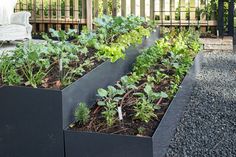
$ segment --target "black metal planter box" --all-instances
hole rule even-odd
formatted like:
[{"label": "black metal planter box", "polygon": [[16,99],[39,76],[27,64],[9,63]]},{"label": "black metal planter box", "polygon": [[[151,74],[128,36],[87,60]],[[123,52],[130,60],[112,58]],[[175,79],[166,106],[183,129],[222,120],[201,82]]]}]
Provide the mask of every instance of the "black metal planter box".
[{"label": "black metal planter box", "polygon": [[130,47],[126,52],[127,55],[125,60],[120,60],[115,63],[105,62],[100,65],[80,79],[75,82],[63,90],[37,89],[22,87],[16,87],[6,86],[0,87],[0,157],[64,157],[64,144],[63,129],[67,127],[73,120],[73,116],[72,114],[75,107],[79,102],[84,102],[92,105],[96,99],[96,93],[98,88],[105,88],[107,85],[112,84],[122,76],[130,71],[136,57],[139,53],[141,49],[151,46],[159,37],[159,28],[157,31],[152,33],[151,37],[147,39],[144,39],[142,44],[136,47]]},{"label": "black metal planter box", "polygon": [[65,142],[65,147],[66,157],[163,157],[166,153],[172,137],[174,133],[177,126],[177,123],[181,116],[184,108],[188,103],[190,99],[191,93],[195,83],[195,77],[198,72],[200,68],[200,62],[199,62],[201,55],[199,54],[195,59],[195,63],[191,68],[189,72],[184,79],[181,85],[182,86],[171,103],[168,109],[154,133],[152,137],[125,136],[122,135],[106,134],[87,132],[78,132],[70,130],[64,130]]}]

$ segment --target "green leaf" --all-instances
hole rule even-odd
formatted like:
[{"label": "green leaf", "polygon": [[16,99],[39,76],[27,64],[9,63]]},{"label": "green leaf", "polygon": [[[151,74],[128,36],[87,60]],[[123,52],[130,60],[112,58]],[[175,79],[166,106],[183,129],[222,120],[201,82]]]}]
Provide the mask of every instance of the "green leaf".
[{"label": "green leaf", "polygon": [[149,94],[153,93],[152,86],[148,84],[147,84],[144,89],[144,90],[147,95],[151,95]]},{"label": "green leaf", "polygon": [[135,93],[132,95],[142,97],[144,96],[144,93]]},{"label": "green leaf", "polygon": [[122,98],[123,97],[115,97],[113,100],[116,102],[120,101]]},{"label": "green leaf", "polygon": [[100,88],[99,90],[98,88],[98,93],[100,97],[105,97],[109,94],[108,93],[105,89]]},{"label": "green leaf", "polygon": [[116,88],[112,86],[108,86],[108,91],[111,93],[115,93],[116,92]]},{"label": "green leaf", "polygon": [[154,109],[159,110],[161,109],[160,105],[156,105],[155,104]]},{"label": "green leaf", "polygon": [[119,89],[121,90],[117,90],[116,93],[119,95],[123,95],[125,92],[125,90],[123,89]]},{"label": "green leaf", "polygon": [[103,101],[98,101],[97,105],[98,104],[100,106],[106,106],[106,103]]},{"label": "green leaf", "polygon": [[168,98],[168,96],[165,92],[161,92],[160,95],[162,98]]}]

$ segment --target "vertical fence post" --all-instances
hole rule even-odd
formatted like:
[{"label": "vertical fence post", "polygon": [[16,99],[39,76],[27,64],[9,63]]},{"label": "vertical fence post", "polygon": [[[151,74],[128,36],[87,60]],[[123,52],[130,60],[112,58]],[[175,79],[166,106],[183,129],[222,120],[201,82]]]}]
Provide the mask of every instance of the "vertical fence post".
[{"label": "vertical fence post", "polygon": [[121,14],[122,16],[126,16],[127,12],[127,9],[126,0],[121,0]]},{"label": "vertical fence post", "polygon": [[51,27],[52,29],[51,17],[52,19],[52,9],[51,0],[48,0],[47,4],[48,6],[47,19],[47,21],[50,23],[48,24],[46,29],[49,30]]},{"label": "vertical fence post", "polygon": [[66,25],[65,23],[65,28],[67,31],[70,27],[69,23],[68,25],[70,18],[70,0],[65,0],[65,21]]},{"label": "vertical fence post", "polygon": [[23,6],[23,10],[26,11],[27,11],[28,7],[27,1],[24,1]]},{"label": "vertical fence post", "polygon": [[234,36],[234,0],[229,0],[229,8],[228,12],[229,10],[228,17],[228,28],[229,34],[230,36]]},{"label": "vertical fence post", "polygon": [[107,0],[103,0],[103,12],[106,16],[108,13],[108,1]]},{"label": "vertical fence post", "polygon": [[165,12],[165,21],[166,23],[170,23],[170,15],[171,17],[170,13],[171,15],[170,9],[171,11],[171,2],[170,1],[172,0],[165,0],[165,8],[164,6]]},{"label": "vertical fence post", "polygon": [[73,0],[73,16],[76,21],[78,21],[79,17],[79,9],[78,4],[79,6],[79,1],[77,0]]},{"label": "vertical fence post", "polygon": [[92,30],[92,21],[93,17],[92,12],[92,0],[88,0],[86,1],[87,3],[87,8],[86,6],[87,10],[87,26],[89,30]]},{"label": "vertical fence post", "polygon": [[136,15],[136,0],[131,0],[131,14]]},{"label": "vertical fence post", "polygon": [[162,26],[164,22],[164,5],[165,7],[164,3],[165,4],[164,0],[160,0],[160,8],[159,6],[160,14],[160,19]]},{"label": "vertical fence post", "polygon": [[39,30],[40,32],[44,32],[44,23],[43,25],[44,17],[44,9],[42,8],[44,8],[43,4],[43,0],[40,0],[39,8],[39,12],[41,23],[39,25]]},{"label": "vertical fence post", "polygon": [[81,13],[82,11],[82,19],[85,19],[86,17],[86,13],[87,9],[86,11],[86,6],[88,2],[88,0],[86,4],[86,0],[80,0],[82,1],[80,9],[81,8],[82,8]]},{"label": "vertical fence post", "polygon": [[140,0],[140,16],[145,17],[145,11],[146,5],[145,4],[145,0]]},{"label": "vertical fence post", "polygon": [[21,1],[17,1],[19,2],[17,3],[15,9],[17,12],[21,10],[20,9]]},{"label": "vertical fence post", "polygon": [[224,31],[224,1],[223,0],[219,0],[218,3],[218,25],[217,26],[219,33],[220,36],[223,37]]},{"label": "vertical fence post", "polygon": [[175,24],[175,16],[176,6],[176,2],[175,1],[177,0],[171,0],[170,5],[170,12],[171,10],[170,18],[171,26],[174,22]]},{"label": "vertical fence post", "polygon": [[99,5],[98,0],[94,0],[94,17],[98,17],[98,9]]},{"label": "vertical fence post", "polygon": [[31,5],[32,9],[31,16],[31,20],[33,27],[33,31],[35,34],[36,30],[36,17],[37,19],[36,14],[36,0],[33,0]]},{"label": "vertical fence post", "polygon": [[154,16],[155,4],[155,0],[150,0],[150,20],[154,20]]},{"label": "vertical fence post", "polygon": [[181,24],[185,22],[186,20],[186,9],[185,4],[186,6],[185,1],[186,0],[180,0],[180,13],[181,11],[180,16]]},{"label": "vertical fence post", "polygon": [[196,15],[195,10],[196,12],[196,8],[195,4],[196,6],[195,0],[190,0],[190,18],[191,24],[195,24],[196,19]]},{"label": "vertical fence post", "polygon": [[[74,19],[78,24],[79,20],[79,1],[78,0],[74,0],[73,3],[73,19],[74,17],[73,21]],[[72,27],[77,30],[78,30],[78,25],[77,24]]]},{"label": "vertical fence post", "polygon": [[70,17],[70,1],[69,0],[65,0],[65,18],[67,21]]},{"label": "vertical fence post", "polygon": [[117,0],[112,0],[112,16],[117,16]]},{"label": "vertical fence post", "polygon": [[57,0],[56,3],[56,7],[57,11],[56,11],[57,25],[56,26],[57,30],[60,30],[61,28],[61,24],[58,22],[61,21],[61,0]]}]

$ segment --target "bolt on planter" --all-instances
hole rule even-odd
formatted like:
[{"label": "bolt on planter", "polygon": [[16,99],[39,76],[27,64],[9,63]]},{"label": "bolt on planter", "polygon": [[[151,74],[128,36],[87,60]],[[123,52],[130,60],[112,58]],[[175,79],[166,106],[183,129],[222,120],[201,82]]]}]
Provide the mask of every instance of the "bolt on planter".
[{"label": "bolt on planter", "polygon": [[122,76],[131,71],[134,61],[141,50],[150,46],[160,37],[159,27],[157,31],[152,33],[150,38],[144,39],[142,44],[135,47],[131,47],[125,51],[126,55],[125,61],[121,59],[114,63],[107,61],[103,63],[69,86],[62,90],[44,89],[36,89],[24,87],[7,86],[0,87],[0,146],[0,157],[64,157],[64,144],[63,129],[67,127],[73,120],[73,116],[72,113],[74,109],[79,102],[84,102],[88,104],[93,104],[96,100],[96,93],[98,88],[104,88],[109,85],[112,84]]},{"label": "bolt on planter", "polygon": [[68,129],[65,129],[64,133],[65,139],[65,149],[66,157],[164,157],[167,151],[172,137],[175,131],[178,122],[183,112],[184,108],[190,100],[191,92],[195,84],[195,78],[200,69],[201,53],[195,59],[194,64],[191,68],[189,72],[185,77],[178,92],[175,97],[172,101],[160,123],[152,136],[153,137],[130,136],[124,135],[108,134],[92,132],[80,132]]}]

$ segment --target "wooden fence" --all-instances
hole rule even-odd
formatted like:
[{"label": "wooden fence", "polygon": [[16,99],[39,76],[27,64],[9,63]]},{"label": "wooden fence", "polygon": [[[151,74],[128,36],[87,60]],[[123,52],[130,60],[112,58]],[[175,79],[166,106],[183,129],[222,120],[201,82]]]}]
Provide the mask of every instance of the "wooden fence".
[{"label": "wooden fence", "polygon": [[73,28],[76,29],[78,28],[78,24],[87,24],[90,29],[92,26],[92,22],[93,18],[103,14],[109,14],[114,16],[118,16],[120,15],[124,16],[132,14],[149,18],[157,21],[160,25],[165,26],[190,26],[201,27],[203,30],[210,27],[214,27],[217,25],[216,18],[216,13],[213,11],[217,11],[216,5],[214,8],[214,0],[18,0],[18,3],[16,7],[16,11],[26,10],[31,12],[32,16],[30,20],[33,26],[33,32],[43,32],[48,30],[48,28],[63,29]]}]

